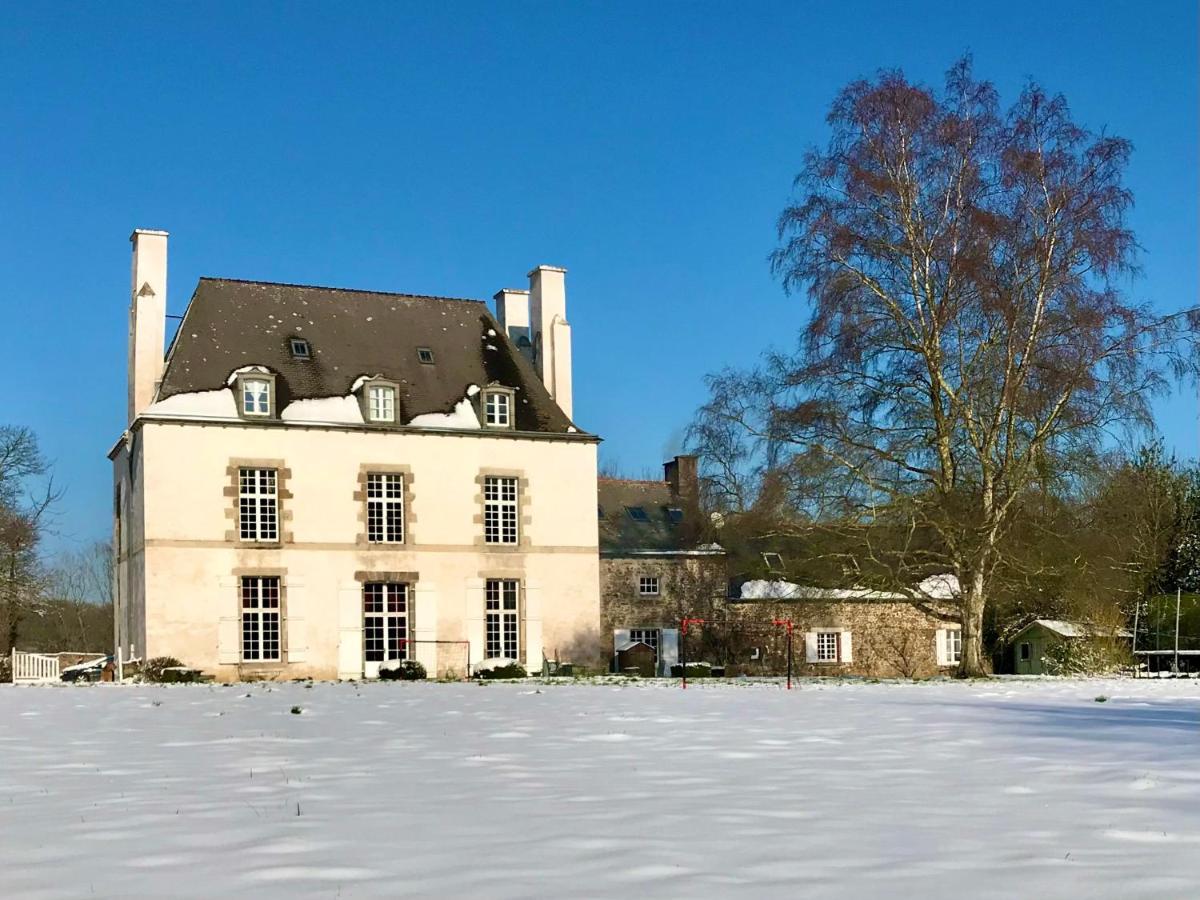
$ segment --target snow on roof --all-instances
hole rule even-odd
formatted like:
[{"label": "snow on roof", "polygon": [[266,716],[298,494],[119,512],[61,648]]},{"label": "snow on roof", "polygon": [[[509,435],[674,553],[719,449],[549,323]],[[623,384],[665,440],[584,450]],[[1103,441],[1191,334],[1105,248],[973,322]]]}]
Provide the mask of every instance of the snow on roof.
[{"label": "snow on roof", "polygon": [[1112,629],[1087,623],[1062,620],[1042,619],[1037,619],[1027,625],[1018,632],[1018,636],[1026,631],[1034,625],[1039,625],[1065,638],[1098,637],[1130,637],[1129,632],[1123,629]]},{"label": "snow on roof", "polygon": [[[811,587],[783,581],[751,580],[742,585],[741,599],[770,599],[824,601],[828,602],[851,600],[904,601],[914,598],[902,593],[881,591],[860,587],[845,589]],[[917,585],[916,592],[930,600],[952,600],[959,596],[959,581],[954,575],[946,573],[927,577]]]},{"label": "snow on roof", "polygon": [[783,581],[750,580],[742,585],[741,599],[771,599],[827,601],[852,600],[906,600],[905,595],[878,591],[863,588],[835,589],[805,586]]},{"label": "snow on roof", "polygon": [[364,420],[359,403],[353,395],[341,397],[308,398],[291,401],[280,413],[280,420],[285,421],[297,421],[327,423],[343,423],[362,424]]}]

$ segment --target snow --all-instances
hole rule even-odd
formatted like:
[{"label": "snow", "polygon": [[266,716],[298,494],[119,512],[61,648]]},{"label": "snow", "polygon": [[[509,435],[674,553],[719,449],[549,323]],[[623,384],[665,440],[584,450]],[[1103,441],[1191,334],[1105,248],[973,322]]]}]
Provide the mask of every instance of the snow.
[{"label": "snow", "polygon": [[477,430],[481,428],[472,403],[469,397],[458,402],[450,413],[429,413],[416,416],[408,423],[409,426],[469,430]]},{"label": "snow", "polygon": [[208,391],[180,393],[156,402],[146,408],[144,415],[238,419],[238,414],[233,392],[226,388]]},{"label": "snow", "polygon": [[226,384],[232,386],[239,375],[250,374],[270,374],[270,370],[266,367],[259,365],[246,365],[233,370],[227,379]]},{"label": "snow", "polygon": [[954,600],[960,596],[960,584],[958,578],[950,572],[927,577],[917,585],[917,590],[933,600]]},{"label": "snow", "polygon": [[851,600],[907,600],[903,595],[870,590],[861,588],[843,589],[833,589],[805,586],[783,581],[750,580],[742,585],[741,599],[770,599],[828,601]]},{"label": "snow", "polygon": [[790,692],[775,684],[693,682],[686,692],[671,683],[318,684],[314,685],[0,687],[0,868],[5,897],[499,897],[843,897],[1002,898],[1015,897],[1194,897],[1200,873],[1200,776],[1195,767],[1195,739],[1200,727],[1200,681],[1002,679],[989,682],[885,683],[806,681]]},{"label": "snow", "polygon": [[311,398],[292,401],[281,411],[280,418],[284,421],[361,424],[364,422],[359,403],[354,396],[339,397]]},{"label": "snow", "polygon": [[1021,630],[1018,634],[1022,634],[1032,626],[1038,624],[1066,638],[1072,638],[1093,636],[1104,637],[1118,636],[1127,638],[1131,636],[1129,631],[1109,629],[1085,623],[1073,622],[1062,620],[1036,619]]}]

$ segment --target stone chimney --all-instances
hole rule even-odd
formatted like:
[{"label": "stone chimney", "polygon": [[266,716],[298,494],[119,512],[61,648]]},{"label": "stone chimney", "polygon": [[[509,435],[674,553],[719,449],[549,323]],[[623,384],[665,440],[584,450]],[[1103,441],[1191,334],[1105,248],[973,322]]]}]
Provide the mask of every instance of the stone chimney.
[{"label": "stone chimney", "polygon": [[129,237],[132,244],[132,284],[129,317],[128,372],[128,417],[130,423],[154,401],[163,370],[166,322],[167,274],[167,248],[168,232],[138,229]]},{"label": "stone chimney", "polygon": [[550,394],[568,418],[572,418],[572,379],[571,330],[566,318],[565,299],[565,268],[542,265],[530,271],[530,317],[531,337],[534,365]]},{"label": "stone chimney", "polygon": [[694,455],[678,455],[664,464],[664,477],[670,487],[672,498],[685,508],[699,509],[698,457]]},{"label": "stone chimney", "polygon": [[497,319],[503,330],[527,359],[533,362],[532,341],[530,325],[530,298],[529,291],[516,289],[503,289],[494,295]]}]

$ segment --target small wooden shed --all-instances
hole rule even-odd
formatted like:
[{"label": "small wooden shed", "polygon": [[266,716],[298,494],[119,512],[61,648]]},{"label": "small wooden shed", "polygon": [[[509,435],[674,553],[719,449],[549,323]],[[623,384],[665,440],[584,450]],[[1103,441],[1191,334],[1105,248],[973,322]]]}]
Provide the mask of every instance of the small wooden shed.
[{"label": "small wooden shed", "polygon": [[1013,671],[1017,674],[1037,675],[1045,674],[1044,658],[1049,648],[1056,644],[1092,638],[1129,638],[1128,632],[1110,630],[1086,623],[1061,620],[1036,619],[1020,630],[1012,639],[1013,657]]},{"label": "small wooden shed", "polygon": [[657,654],[654,648],[648,644],[640,641],[630,641],[616,648],[617,662],[617,672],[625,674],[632,674],[636,672],[640,677],[655,678],[657,666]]}]

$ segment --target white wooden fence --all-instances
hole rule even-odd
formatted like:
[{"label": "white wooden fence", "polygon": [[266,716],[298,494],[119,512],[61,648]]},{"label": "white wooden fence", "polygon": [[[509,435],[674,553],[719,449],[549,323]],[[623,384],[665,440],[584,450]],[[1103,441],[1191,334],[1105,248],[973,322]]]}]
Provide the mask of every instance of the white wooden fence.
[{"label": "white wooden fence", "polygon": [[12,656],[12,684],[56,682],[60,680],[59,658],[55,656],[17,651],[13,649]]}]

